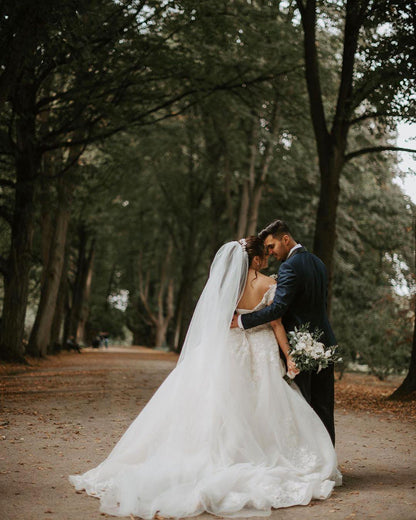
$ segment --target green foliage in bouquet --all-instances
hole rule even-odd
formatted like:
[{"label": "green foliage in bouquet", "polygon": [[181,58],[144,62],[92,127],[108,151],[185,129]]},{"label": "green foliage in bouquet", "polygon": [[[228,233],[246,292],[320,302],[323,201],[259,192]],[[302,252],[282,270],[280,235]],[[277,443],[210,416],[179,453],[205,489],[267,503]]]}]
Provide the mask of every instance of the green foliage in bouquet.
[{"label": "green foliage in bouquet", "polygon": [[319,341],[323,333],[317,329],[311,333],[309,330],[309,324],[305,324],[289,332],[288,336],[290,348],[290,353],[297,367],[301,371],[319,371],[330,364],[341,360],[338,353],[338,345],[326,347],[323,343]]}]

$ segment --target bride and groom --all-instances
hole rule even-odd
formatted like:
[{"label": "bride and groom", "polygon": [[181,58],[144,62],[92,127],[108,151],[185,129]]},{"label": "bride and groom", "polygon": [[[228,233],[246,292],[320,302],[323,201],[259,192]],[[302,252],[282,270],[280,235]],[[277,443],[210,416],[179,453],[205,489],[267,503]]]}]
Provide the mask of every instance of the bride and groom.
[{"label": "bride and groom", "polygon": [[[305,323],[321,329],[328,346],[336,343],[326,315],[326,274],[322,262],[294,241],[286,224],[276,220],[257,236],[228,243],[220,248],[211,266],[209,277],[195,309],[177,365],[102,463],[84,474],[69,477],[75,487],[101,499],[101,511],[118,516],[136,515],[149,520],[156,515],[179,518],[197,515],[205,511],[226,517],[268,516],[272,509],[307,504],[313,499],[325,499],[341,481],[334,449],[333,404],[333,367],[314,373],[299,373],[291,386],[284,379],[286,367],[279,353],[279,346],[285,357],[288,370],[297,371],[290,356],[286,331]],[[277,282],[259,272],[266,266],[269,253],[282,261]]]}]

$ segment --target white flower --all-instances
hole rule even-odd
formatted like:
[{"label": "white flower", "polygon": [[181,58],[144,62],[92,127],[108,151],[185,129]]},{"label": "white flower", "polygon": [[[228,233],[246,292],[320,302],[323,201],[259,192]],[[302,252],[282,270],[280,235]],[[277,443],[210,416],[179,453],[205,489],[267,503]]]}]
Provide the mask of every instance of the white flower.
[{"label": "white flower", "polygon": [[288,333],[288,337],[290,346],[290,350],[297,365],[300,370],[312,370],[316,369],[318,372],[322,369],[328,366],[329,362],[336,359],[336,352],[337,346],[327,347],[319,340],[322,335],[318,330],[312,333],[308,330],[310,324],[305,324]]}]

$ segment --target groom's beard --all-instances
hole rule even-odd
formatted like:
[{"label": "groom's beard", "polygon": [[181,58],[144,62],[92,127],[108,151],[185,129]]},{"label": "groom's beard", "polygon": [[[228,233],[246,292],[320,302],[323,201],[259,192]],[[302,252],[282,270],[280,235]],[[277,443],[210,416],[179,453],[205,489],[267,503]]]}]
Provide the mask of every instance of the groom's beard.
[{"label": "groom's beard", "polygon": [[286,255],[280,257],[279,259],[277,256],[278,255],[273,255],[276,261],[279,262],[283,262],[287,259],[288,255],[288,253],[284,254]]}]

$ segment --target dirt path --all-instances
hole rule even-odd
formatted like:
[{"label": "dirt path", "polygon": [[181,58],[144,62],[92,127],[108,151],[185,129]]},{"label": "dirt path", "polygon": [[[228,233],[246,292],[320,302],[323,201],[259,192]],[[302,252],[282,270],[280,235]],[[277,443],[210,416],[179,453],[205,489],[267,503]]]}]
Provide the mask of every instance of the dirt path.
[{"label": "dirt path", "polygon": [[[99,512],[99,501],[75,492],[68,482],[67,476],[91,468],[101,461],[173,367],[176,359],[173,355],[136,348],[130,350],[113,348],[106,351],[85,351],[81,354],[63,354],[29,369],[16,369],[21,373],[11,374],[9,366],[0,377],[2,390],[0,428],[0,520],[96,520],[110,517]],[[337,430],[337,449],[340,465],[344,475],[344,486],[336,490],[330,499],[324,502],[315,502],[308,506],[275,511],[272,515],[273,520],[345,519],[416,520],[416,421],[384,411],[377,413],[346,408],[344,400],[340,398],[336,416]],[[336,392],[342,397],[342,382]],[[213,518],[203,514],[199,519]]]}]

